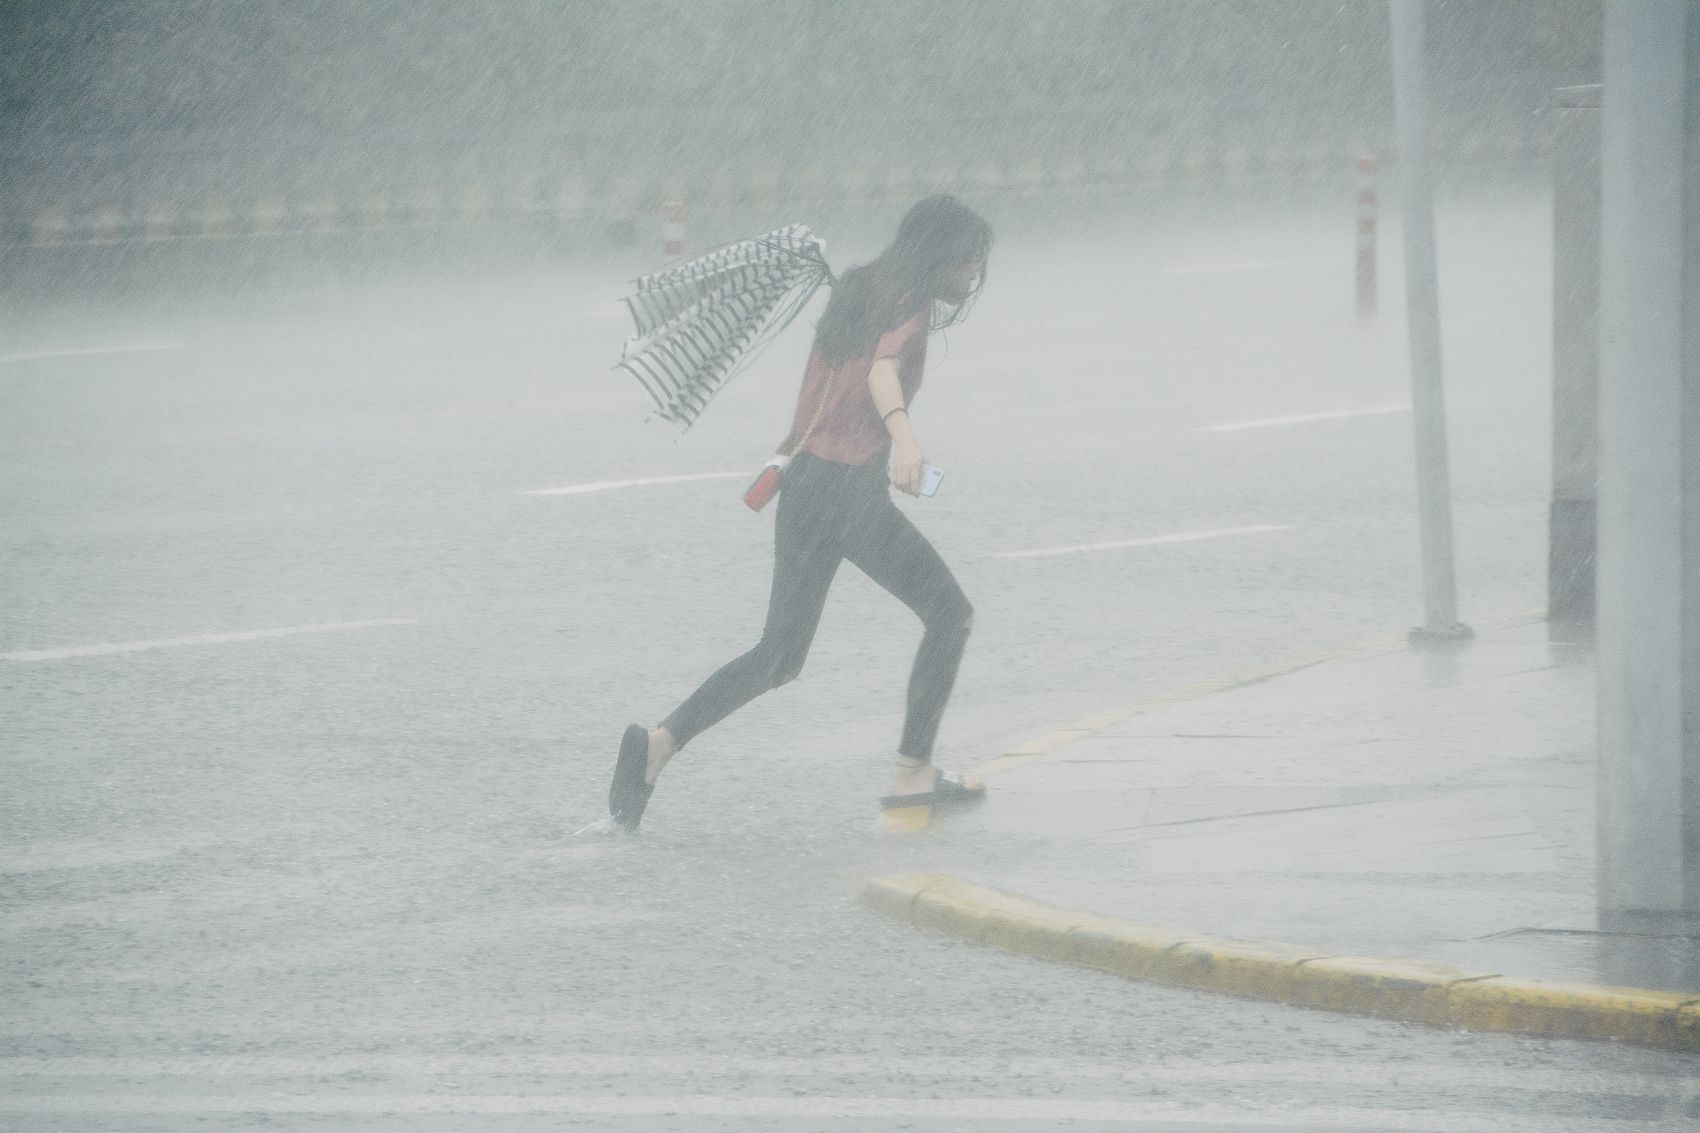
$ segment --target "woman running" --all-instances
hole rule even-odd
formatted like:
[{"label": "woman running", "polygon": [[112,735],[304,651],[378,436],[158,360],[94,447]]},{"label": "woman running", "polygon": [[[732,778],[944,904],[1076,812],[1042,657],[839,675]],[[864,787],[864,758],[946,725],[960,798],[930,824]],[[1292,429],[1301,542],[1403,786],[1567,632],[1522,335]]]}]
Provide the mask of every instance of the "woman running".
[{"label": "woman running", "polygon": [[925,627],[908,685],[906,718],[885,808],[968,803],[984,795],[984,787],[932,767],[933,744],[972,624],[972,608],[939,554],[894,504],[887,483],[912,496],[920,491],[924,457],[907,410],[921,383],[928,333],[962,320],[984,283],[993,232],[983,218],[949,195],[936,195],[918,202],[907,212],[891,245],[876,260],[850,270],[837,282],[817,327],[790,434],[777,451],[788,458],[777,508],[774,574],[764,632],[758,645],[719,669],[654,729],[632,724],[623,736],[608,798],[612,821],[629,831],[637,829],[659,774],[679,749],[754,698],[795,678],[802,669],[839,564],[846,559],[916,612]]}]

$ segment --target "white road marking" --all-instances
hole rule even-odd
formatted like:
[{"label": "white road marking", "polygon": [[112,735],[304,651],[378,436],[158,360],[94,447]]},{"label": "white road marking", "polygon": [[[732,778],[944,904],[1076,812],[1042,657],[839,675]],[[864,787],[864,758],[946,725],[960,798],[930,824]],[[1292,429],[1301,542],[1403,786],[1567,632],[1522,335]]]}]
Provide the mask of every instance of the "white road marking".
[{"label": "white road marking", "polygon": [[0,355],[0,364],[51,359],[127,353],[140,353],[184,350],[185,346],[177,344],[144,344],[45,351]]},{"label": "white road marking", "polygon": [[1192,265],[1172,265],[1161,270],[1160,274],[1168,276],[1212,274],[1273,270],[1304,266],[1319,266],[1335,264],[1347,267],[1347,260],[1329,257],[1310,257],[1260,261],[1242,261],[1211,263]]},{"label": "white road marking", "polygon": [[382,626],[414,624],[415,620],[392,618],[340,623],[325,623],[296,627],[189,636],[185,637],[40,650],[13,651],[0,654],[0,660],[17,661],[38,661],[113,654],[161,648],[247,641],[305,634],[343,631]]},{"label": "white road marking", "polygon": [[1412,406],[1408,404],[1395,405],[1362,409],[1324,412],[1214,425],[1200,427],[1199,431],[1210,432],[1229,432],[1319,421],[1408,412]]},{"label": "white road marking", "polygon": [[530,495],[572,495],[635,487],[739,478],[755,478],[752,472],[717,472],[617,481],[592,482],[545,489],[528,490],[522,493]]},{"label": "white road marking", "polygon": [[[530,1095],[421,1094],[303,1095],[292,1094],[234,1095],[11,1095],[0,1099],[0,1112],[80,1114],[282,1114],[389,1115],[460,1114],[488,1115],[709,1116],[724,1118],[859,1119],[933,1118],[950,1120],[1119,1122],[1123,1128],[1152,1128],[1160,1125],[1305,1128],[1352,1130],[1446,1131],[1456,1133],[1566,1133],[1599,1130],[1599,1119],[1558,1117],[1548,1112],[1446,1110],[1439,1114],[1420,1109],[1256,1103],[1256,1109],[1224,1103],[1155,1102],[1149,1099],[1077,1099],[1013,1097],[914,1098],[910,1097],[698,1095],[658,1096],[542,1094]],[[1626,1128],[1653,1128],[1652,1124],[1625,1123]]]},{"label": "white road marking", "polygon": [[1600,1071],[1581,1077],[1563,1067],[1520,1069],[1511,1083],[1499,1067],[1430,1062],[1390,1065],[1381,1061],[1300,1060],[1170,1064],[1148,1064],[1037,1057],[1002,1059],[944,1056],[923,1060],[859,1054],[808,1056],[538,1054],[400,1054],[358,1053],[311,1057],[253,1054],[164,1057],[0,1056],[0,1078],[151,1077],[321,1078],[350,1074],[453,1077],[497,1076],[645,1076],[722,1077],[735,1074],[786,1077],[881,1075],[895,1081],[919,1079],[930,1083],[963,1077],[981,1081],[1021,1079],[1118,1082],[1136,1087],[1231,1084],[1330,1085],[1342,1082],[1376,1083],[1380,1089],[1520,1091],[1583,1095],[1680,1096],[1687,1087],[1686,1077]]},{"label": "white road marking", "polygon": [[1005,558],[1036,558],[1105,550],[1172,544],[1244,535],[1291,530],[1290,525],[1254,525],[1236,528],[1183,533],[1145,538],[1009,552],[995,553],[990,557]]}]

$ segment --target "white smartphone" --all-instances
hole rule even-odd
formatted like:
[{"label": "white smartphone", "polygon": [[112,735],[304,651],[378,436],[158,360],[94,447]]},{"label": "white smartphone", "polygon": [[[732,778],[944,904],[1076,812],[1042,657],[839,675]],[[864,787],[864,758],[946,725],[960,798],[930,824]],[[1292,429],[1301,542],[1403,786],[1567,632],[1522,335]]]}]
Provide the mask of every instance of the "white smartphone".
[{"label": "white smartphone", "polygon": [[943,470],[929,464],[923,464],[921,468],[919,495],[925,497],[931,497],[936,494],[944,474]]}]

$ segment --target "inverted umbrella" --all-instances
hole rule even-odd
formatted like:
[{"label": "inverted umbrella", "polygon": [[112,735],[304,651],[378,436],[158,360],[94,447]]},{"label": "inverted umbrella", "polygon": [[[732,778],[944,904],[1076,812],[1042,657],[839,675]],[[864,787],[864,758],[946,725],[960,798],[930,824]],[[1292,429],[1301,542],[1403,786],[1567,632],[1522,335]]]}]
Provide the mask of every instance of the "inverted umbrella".
[{"label": "inverted umbrella", "polygon": [[742,370],[798,315],[819,287],[833,278],[824,256],[823,243],[806,226],[798,224],[743,240],[634,280],[632,293],[624,299],[637,330],[626,342],[618,366],[634,376],[656,404],[658,415],[688,428],[717,393]]}]

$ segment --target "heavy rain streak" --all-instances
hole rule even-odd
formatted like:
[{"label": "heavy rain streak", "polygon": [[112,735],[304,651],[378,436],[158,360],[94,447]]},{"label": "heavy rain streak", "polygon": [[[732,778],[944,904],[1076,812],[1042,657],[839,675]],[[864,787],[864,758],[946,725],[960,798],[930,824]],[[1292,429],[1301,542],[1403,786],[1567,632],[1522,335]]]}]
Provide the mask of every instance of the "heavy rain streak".
[{"label": "heavy rain streak", "polygon": [[1669,0],[0,0],[0,1062],[0,1128],[53,1133],[200,1129],[754,1131],[1202,1130],[1651,1133],[1700,1125],[1700,8]]}]

